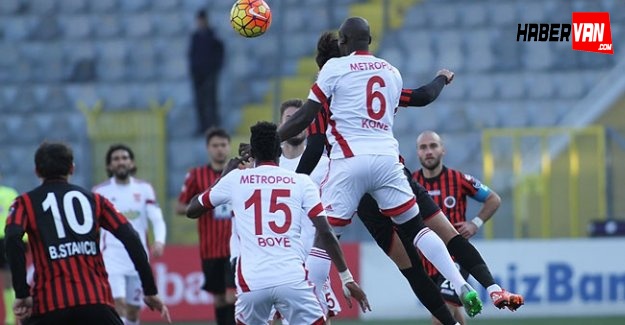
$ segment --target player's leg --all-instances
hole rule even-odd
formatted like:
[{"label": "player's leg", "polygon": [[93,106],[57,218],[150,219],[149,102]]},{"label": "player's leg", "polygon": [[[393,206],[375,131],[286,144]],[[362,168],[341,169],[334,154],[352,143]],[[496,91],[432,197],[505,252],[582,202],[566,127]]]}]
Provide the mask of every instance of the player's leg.
[{"label": "player's leg", "polygon": [[474,316],[481,311],[482,305],[476,293],[460,274],[454,264],[442,240],[437,235],[424,225],[422,220],[418,217],[419,209],[416,203],[416,199],[409,185],[408,180],[403,171],[403,166],[396,158],[389,156],[371,156],[370,165],[375,179],[375,184],[371,193],[378,203],[383,214],[390,217],[396,223],[401,235],[405,236],[411,240],[414,246],[418,248],[435,267],[448,279],[453,283],[458,293],[462,297],[465,308],[470,316]]},{"label": "player's leg", "polygon": [[58,324],[79,325],[77,324],[100,325],[123,325],[129,323],[124,323],[114,309],[107,305],[101,304],[96,304],[92,305],[85,305],[69,308],[67,309],[69,321],[62,323],[56,323]]},{"label": "player's leg", "polygon": [[395,263],[409,283],[413,291],[417,297],[433,316],[435,318],[440,320],[442,325],[456,324],[456,321],[446,306],[441,296],[439,287],[428,277],[414,248],[410,240],[406,240],[402,241],[395,231],[393,222],[387,217],[381,214],[376,201],[367,193],[360,202],[358,209],[358,213],[359,217],[378,245]]},{"label": "player's leg", "polygon": [[126,294],[125,301],[126,305],[125,312],[125,325],[139,325],[139,315],[142,303],[143,297],[143,292],[140,279],[138,274],[125,275],[126,281]]},{"label": "player's leg", "polygon": [[301,283],[280,286],[273,288],[275,302],[274,303],[276,309],[289,324],[316,325],[324,324],[325,318],[320,304],[314,292],[314,286],[306,281],[299,282]]},{"label": "player's leg", "polygon": [[240,293],[235,304],[235,315],[236,323],[249,325],[258,324],[267,324],[274,302],[272,295],[273,288],[266,288],[268,289],[263,289]]},{"label": "player's leg", "polygon": [[[489,293],[496,307],[501,308],[506,306],[512,310],[515,310],[523,304],[523,297],[517,294],[510,293],[502,289],[495,281],[488,267],[477,249],[467,240],[459,234],[426,191],[422,186],[411,179],[410,184],[416,198],[426,225],[435,232],[446,243],[449,253],[454,256],[456,260],[461,267],[469,272]],[[409,171],[405,170],[409,175]]]},{"label": "player's leg", "polygon": [[14,314],[12,309],[14,300],[14,295],[12,287],[11,273],[8,268],[6,257],[5,249],[4,238],[0,238],[0,272],[2,273],[3,291],[3,298],[5,309],[5,320],[4,324],[11,325],[15,324],[15,319]]},{"label": "player's leg", "polygon": [[115,310],[120,316],[124,321],[126,314],[126,282],[125,275],[120,273],[108,273],[108,279],[110,286],[115,305]]},{"label": "player's leg", "polygon": [[232,269],[228,260],[228,258],[219,258],[215,259],[206,259],[202,260],[202,269],[205,277],[204,282],[203,289],[213,295],[215,312],[217,323],[219,325],[231,325],[235,323],[234,318],[234,307],[232,298],[228,299],[227,295],[226,280],[228,276],[232,277],[230,283],[234,282],[233,277],[231,274]]}]

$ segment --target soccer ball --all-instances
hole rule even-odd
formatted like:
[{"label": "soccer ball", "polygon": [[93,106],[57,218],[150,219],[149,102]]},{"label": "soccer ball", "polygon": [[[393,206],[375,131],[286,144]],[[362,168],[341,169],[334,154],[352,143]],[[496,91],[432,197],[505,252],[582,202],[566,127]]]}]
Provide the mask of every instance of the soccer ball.
[{"label": "soccer ball", "polygon": [[230,17],[232,27],[241,35],[245,37],[257,37],[265,33],[271,24],[271,12],[270,8],[264,0],[238,0],[233,6],[231,10]]}]

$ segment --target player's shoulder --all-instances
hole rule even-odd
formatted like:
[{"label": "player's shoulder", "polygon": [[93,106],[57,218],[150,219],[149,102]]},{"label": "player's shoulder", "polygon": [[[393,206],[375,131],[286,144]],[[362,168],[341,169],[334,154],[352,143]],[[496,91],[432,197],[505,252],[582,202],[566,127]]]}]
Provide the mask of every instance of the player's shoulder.
[{"label": "player's shoulder", "polygon": [[133,181],[134,185],[143,189],[147,189],[152,190],[153,188],[152,184],[146,180],[141,179],[137,178],[133,178]]},{"label": "player's shoulder", "polygon": [[97,193],[102,190],[112,185],[113,183],[112,178],[110,178],[94,186],[93,187],[91,191],[95,193]]}]

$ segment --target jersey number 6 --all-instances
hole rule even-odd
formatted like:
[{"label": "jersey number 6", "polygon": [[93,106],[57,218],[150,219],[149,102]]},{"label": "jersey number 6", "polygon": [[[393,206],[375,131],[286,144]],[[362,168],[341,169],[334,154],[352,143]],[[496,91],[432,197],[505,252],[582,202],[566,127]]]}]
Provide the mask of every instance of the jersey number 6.
[{"label": "jersey number 6", "polygon": [[[386,111],[386,100],[384,96],[381,91],[375,90],[374,92],[373,87],[377,84],[379,88],[385,87],[385,81],[379,76],[373,76],[367,81],[366,100],[367,112],[371,119],[376,120],[380,120],[384,115]],[[378,100],[380,106],[378,111],[376,112],[373,107],[373,102],[374,98]]]},{"label": "jersey number 6", "polygon": [[[273,189],[271,192],[271,197],[269,209],[269,213],[275,213],[279,211],[283,212],[285,216],[285,220],[283,225],[279,226],[275,221],[271,221],[268,223],[271,230],[277,234],[282,234],[288,231],[292,222],[292,213],[288,205],[282,202],[278,203],[278,198],[286,198],[290,197],[290,190],[286,189]],[[255,227],[255,235],[263,235],[262,213],[263,215],[262,206],[261,189],[256,189],[251,196],[245,203],[245,209],[247,209],[254,205]]]}]

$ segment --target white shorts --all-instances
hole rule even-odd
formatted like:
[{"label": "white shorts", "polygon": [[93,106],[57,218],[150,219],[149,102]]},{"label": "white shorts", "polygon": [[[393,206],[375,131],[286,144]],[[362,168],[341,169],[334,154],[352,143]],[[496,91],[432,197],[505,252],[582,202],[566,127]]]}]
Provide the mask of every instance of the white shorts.
[{"label": "white shorts", "polygon": [[330,278],[324,283],[322,290],[315,290],[317,297],[321,304],[322,310],[324,311],[324,315],[326,315],[330,317],[334,317],[338,315],[341,311],[341,307],[339,302],[336,296],[331,287]]},{"label": "white shorts", "polygon": [[417,215],[419,211],[414,194],[404,173],[404,167],[399,161],[398,157],[381,155],[360,155],[348,158],[332,159],[330,163],[327,181],[322,184],[321,197],[326,207],[329,223],[336,227],[346,226],[350,223],[360,201],[364,194],[369,193],[374,197],[384,215],[395,218],[398,223],[402,223]]},{"label": "white shorts", "polygon": [[289,324],[307,325],[312,324],[324,324],[325,320],[321,306],[314,293],[313,285],[306,281],[295,284],[291,284],[246,292],[238,294],[235,306],[235,316],[237,323],[241,323],[247,325],[266,325],[274,307]]},{"label": "white shorts", "polygon": [[124,299],[127,304],[135,306],[141,306],[143,297],[143,293],[140,279],[138,275],[110,274],[109,273],[108,278],[111,287],[112,295],[114,299]]}]

